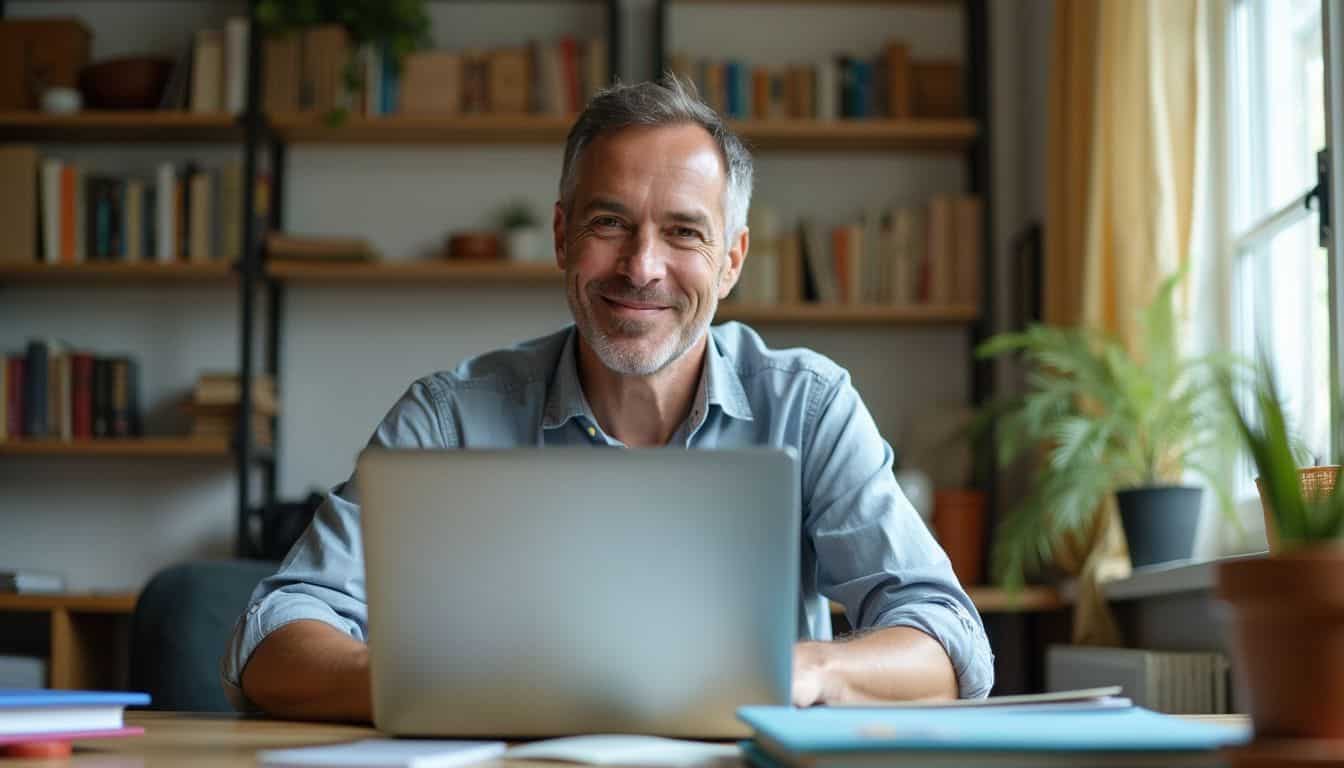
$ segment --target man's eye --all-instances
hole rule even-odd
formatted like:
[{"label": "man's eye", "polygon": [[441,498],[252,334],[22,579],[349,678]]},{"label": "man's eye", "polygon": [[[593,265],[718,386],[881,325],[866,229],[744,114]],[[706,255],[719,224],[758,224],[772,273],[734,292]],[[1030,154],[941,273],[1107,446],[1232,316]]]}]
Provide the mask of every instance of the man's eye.
[{"label": "man's eye", "polygon": [[592,220],[592,224],[597,227],[608,228],[621,226],[621,221],[617,218],[613,216],[601,216]]},{"label": "man's eye", "polygon": [[679,238],[700,238],[700,234],[697,230],[687,227],[673,227],[673,235]]}]

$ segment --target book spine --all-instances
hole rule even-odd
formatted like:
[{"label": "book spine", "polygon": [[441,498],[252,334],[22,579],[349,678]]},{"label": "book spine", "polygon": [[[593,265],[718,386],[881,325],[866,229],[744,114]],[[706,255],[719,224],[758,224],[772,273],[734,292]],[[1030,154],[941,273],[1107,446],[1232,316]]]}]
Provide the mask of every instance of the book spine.
[{"label": "book spine", "polygon": [[6,359],[7,375],[6,392],[2,393],[7,398],[7,431],[11,440],[26,434],[25,412],[26,388],[26,359],[19,356],[11,356]]},{"label": "book spine", "polygon": [[123,358],[117,358],[110,361],[111,394],[110,401],[110,430],[112,437],[127,437],[131,436],[130,421],[129,380],[129,361]]},{"label": "book spine", "polygon": [[92,393],[93,407],[93,437],[98,438],[104,438],[110,436],[109,408],[110,380],[108,365],[108,360],[98,357],[94,362],[93,371],[93,389]]},{"label": "book spine", "polygon": [[77,353],[72,356],[72,388],[73,436],[77,439],[91,439],[93,435],[93,356],[86,353]]},{"label": "book spine", "polygon": [[124,179],[109,179],[106,183],[106,194],[108,201],[109,258],[118,261],[124,262],[127,256],[123,223],[125,213],[125,195],[126,183]]},{"label": "book spine", "polygon": [[36,341],[28,343],[25,367],[26,375],[24,395],[25,415],[24,434],[31,437],[44,437],[48,434],[47,408],[48,349],[44,342]]}]

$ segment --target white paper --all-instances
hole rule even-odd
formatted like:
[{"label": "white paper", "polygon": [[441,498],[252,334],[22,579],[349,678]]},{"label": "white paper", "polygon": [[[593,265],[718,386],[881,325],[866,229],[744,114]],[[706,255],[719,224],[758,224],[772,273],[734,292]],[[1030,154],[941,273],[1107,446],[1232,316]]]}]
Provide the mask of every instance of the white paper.
[{"label": "white paper", "polygon": [[501,742],[401,739],[369,739],[350,743],[293,749],[264,751],[257,754],[260,764],[269,768],[307,768],[315,766],[337,766],[343,768],[453,768],[487,760],[497,757],[505,752],[506,744]]},{"label": "white paper", "polygon": [[615,765],[660,768],[688,768],[692,766],[711,766],[721,763],[738,763],[740,753],[737,745],[676,740],[657,737],[630,735],[591,735],[541,741],[513,747],[505,755],[505,759],[550,760],[592,765]]}]

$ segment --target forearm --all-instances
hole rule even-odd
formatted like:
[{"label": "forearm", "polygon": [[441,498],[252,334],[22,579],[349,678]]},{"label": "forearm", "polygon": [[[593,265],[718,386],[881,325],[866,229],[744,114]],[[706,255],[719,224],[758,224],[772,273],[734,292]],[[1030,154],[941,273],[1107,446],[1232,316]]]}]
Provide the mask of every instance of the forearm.
[{"label": "forearm", "polygon": [[288,718],[366,722],[371,721],[371,704],[368,650],[366,645],[333,627],[320,621],[300,620],[286,625],[272,633],[256,647],[243,672],[241,681],[244,694],[255,704],[273,716]]},{"label": "forearm", "polygon": [[795,675],[815,676],[817,697],[814,701],[795,701],[801,705],[851,703],[874,701],[955,699],[958,695],[958,681],[951,661],[940,643],[928,635],[913,627],[886,627],[852,639],[833,642],[803,642],[796,647]]}]

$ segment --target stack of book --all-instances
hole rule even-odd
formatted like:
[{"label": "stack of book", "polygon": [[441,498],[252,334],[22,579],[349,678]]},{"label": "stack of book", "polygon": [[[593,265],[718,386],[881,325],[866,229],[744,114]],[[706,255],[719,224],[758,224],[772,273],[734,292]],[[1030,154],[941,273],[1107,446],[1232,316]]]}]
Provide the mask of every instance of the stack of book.
[{"label": "stack of book", "polygon": [[[78,163],[40,155],[35,146],[8,146],[0,159],[0,189],[8,204],[25,215],[8,234],[0,260],[25,263],[74,264],[89,262],[163,263],[237,261],[242,254],[242,165],[236,161],[211,169],[193,162],[160,164],[150,173],[121,175],[95,173]],[[270,206],[268,174],[260,174],[256,180],[254,204],[257,221],[265,222]]]},{"label": "stack of book", "polygon": [[[291,36],[268,38],[265,42],[266,75],[264,109],[271,114],[325,112],[339,107],[367,117],[397,114],[445,116],[464,114],[571,114],[580,111],[589,98],[609,81],[606,41],[565,37],[553,42],[532,41],[524,45],[491,49],[427,50],[406,55],[398,68],[388,50],[371,45],[354,50],[345,29],[338,24],[316,25]],[[347,61],[359,74],[354,83],[344,76]]]},{"label": "stack of book", "polygon": [[[229,439],[235,434],[241,394],[238,375],[226,372],[207,372],[199,376],[190,401],[184,407],[192,419],[192,436]],[[251,431],[255,445],[268,446],[273,444],[272,418],[278,414],[279,405],[273,376],[265,375],[254,376],[251,392],[252,404]]]},{"label": "stack of book", "polygon": [[693,57],[682,52],[671,55],[669,65],[672,71],[695,84],[702,100],[721,114],[734,119],[792,119],[943,118],[964,116],[960,64],[954,61],[911,61],[907,44],[891,40],[874,56],[862,56],[848,53],[782,67],[765,67],[741,59],[721,60]]},{"label": "stack of book", "polygon": [[898,705],[845,708],[744,707],[737,716],[754,729],[754,739],[740,744],[745,758],[755,768],[829,768],[894,765],[999,766],[1012,765],[1152,765],[1156,766],[1217,764],[1217,749],[1247,743],[1251,729],[1185,720],[1132,706],[1115,706],[1103,700],[1033,704],[995,704],[991,701],[949,702],[949,706]]},{"label": "stack of book", "polygon": [[752,244],[731,300],[766,305],[812,302],[893,306],[977,306],[979,299],[982,250],[979,199],[966,196],[937,196],[925,208],[909,207],[863,211],[854,222],[826,229],[806,217],[790,228],[781,227],[777,214],[767,206],[755,205],[748,218]]},{"label": "stack of book", "polygon": [[127,706],[147,706],[151,697],[142,693],[9,689],[0,690],[0,745],[16,745],[58,742],[141,735],[144,728],[125,726],[124,711]]},{"label": "stack of book", "polygon": [[6,356],[0,370],[0,440],[55,439],[65,440],[132,437],[142,435],[138,364],[135,359],[127,357],[98,357],[90,352],[74,349],[59,341],[35,340],[29,343],[24,354]]}]

